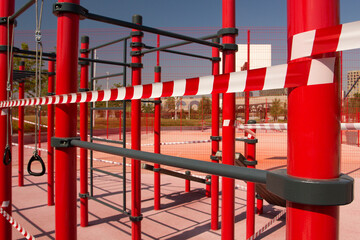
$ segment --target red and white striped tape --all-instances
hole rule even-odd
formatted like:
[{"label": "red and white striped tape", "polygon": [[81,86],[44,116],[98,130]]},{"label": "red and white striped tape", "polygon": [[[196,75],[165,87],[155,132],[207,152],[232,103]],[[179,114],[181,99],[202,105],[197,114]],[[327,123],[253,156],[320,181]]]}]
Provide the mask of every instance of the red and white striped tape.
[{"label": "red and white striped tape", "polygon": [[291,56],[291,60],[297,59],[299,58],[312,56],[325,53],[335,52],[360,48],[360,21],[353,22],[344,24],[330,27],[313,30],[300,33],[293,36],[292,41]]},{"label": "red and white striped tape", "polygon": [[[27,123],[32,125],[36,125],[36,123],[26,120],[24,120],[24,123]],[[20,120],[16,117],[12,117],[13,120],[19,121]],[[39,125],[42,127],[46,128],[49,126],[41,124]]]},{"label": "red and white striped tape", "polygon": [[5,200],[2,204],[2,206],[0,208],[0,213],[9,223],[23,235],[26,239],[31,240],[35,240],[36,238],[34,237],[25,229],[4,210],[3,207],[7,207],[5,206],[8,205],[8,201],[6,204]]},{"label": "red and white striped tape", "polygon": [[[210,138],[209,140],[198,140],[190,141],[174,142],[161,142],[160,145],[175,145],[190,144],[203,143],[207,143],[211,142]],[[154,146],[154,144],[152,143],[148,144],[141,144],[141,146]]]},{"label": "red and white striped tape", "polygon": [[[287,130],[287,123],[264,123],[260,124],[240,124],[236,127],[239,129],[249,129],[268,130]],[[341,123],[341,130],[360,130],[360,123]]]},{"label": "red and white striped tape", "polygon": [[281,217],[286,213],[286,209],[284,209],[284,210],[280,212],[277,216],[270,221],[260,229],[252,236],[246,240],[252,240],[256,239],[259,235],[266,231],[267,227],[268,228]]},{"label": "red and white striped tape", "polygon": [[229,93],[261,90],[278,89],[310,85],[333,83],[334,76],[333,71],[334,70],[335,58],[324,58],[322,59],[307,59],[303,61],[246,71],[235,72],[221,75],[200,77],[164,82],[113,89],[75,93],[43,97],[39,98],[29,98],[0,102],[0,108],[6,107],[44,105],[106,101],[157,98],[161,97],[205,95],[215,93]]}]

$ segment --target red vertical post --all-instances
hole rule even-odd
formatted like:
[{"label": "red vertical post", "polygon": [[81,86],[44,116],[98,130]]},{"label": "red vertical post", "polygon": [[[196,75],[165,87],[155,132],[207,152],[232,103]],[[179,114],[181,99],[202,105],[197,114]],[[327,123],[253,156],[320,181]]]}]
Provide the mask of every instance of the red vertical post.
[{"label": "red vertical post", "polygon": [[[154,153],[160,153],[161,123],[161,107],[160,98],[155,98],[154,119]],[[158,211],[161,207],[160,198],[160,172],[157,170],[154,173],[154,209]],[[157,51],[157,63],[155,68],[154,69],[154,73],[155,77],[154,82],[161,82],[161,77],[160,56],[160,51]],[[157,35],[157,47],[160,47],[160,35]],[[160,169],[160,164],[154,164],[154,169]]]},{"label": "red vertical post", "polygon": [[263,199],[260,195],[256,195],[257,201],[256,205],[257,207],[256,211],[258,215],[259,213],[259,215],[263,214]]},{"label": "red vertical post", "polygon": [[[19,119],[18,124],[18,185],[23,187],[24,183],[24,107],[19,105],[18,110],[18,115]],[[24,80],[19,81],[19,94],[18,98],[23,100],[24,96]],[[19,68],[20,72],[25,70],[25,62],[21,60]]]},{"label": "red vertical post", "polygon": [[[11,190],[12,182],[12,164],[5,165],[3,162],[0,162],[0,203],[8,201],[7,207],[3,207],[4,210],[11,215],[12,211],[12,194]],[[9,126],[8,111],[11,109],[7,108],[2,108],[4,109],[0,109],[0,126],[2,126],[0,130],[0,157],[4,156],[5,150],[7,143],[7,135],[8,137],[8,143],[11,148],[11,139],[10,128],[7,129],[5,126]],[[7,100],[7,96],[8,64],[7,51],[0,51],[0,101],[4,101]],[[4,217],[0,217],[0,239],[12,239],[12,227],[10,223]],[[14,0],[0,0],[0,17],[7,17],[12,15],[14,11]],[[7,24],[0,24],[0,45],[7,46],[11,44],[7,41],[8,32],[12,33],[13,25],[14,24],[10,24],[10,29],[8,29]]]},{"label": "red vertical post", "polygon": [[122,138],[121,136],[122,128],[122,111],[119,111],[119,140],[123,139]]},{"label": "red vertical post", "polygon": [[[48,148],[47,157],[48,165],[47,169],[48,175],[48,206],[50,206],[54,205],[54,148],[50,145],[52,144],[47,144],[47,150]],[[48,126],[47,131],[47,142],[50,143],[52,139],[50,138],[54,136],[54,104],[53,106],[52,104],[47,106],[47,113],[48,117],[47,122]],[[54,95],[55,93],[55,85],[54,87],[55,81],[55,62],[53,61],[48,61],[48,95]]]},{"label": "red vertical post", "polygon": [[[216,231],[219,227],[219,176],[213,174],[211,177],[211,229]],[[215,93],[212,96],[212,125],[211,134],[214,138],[219,136],[219,94]],[[212,75],[219,75],[219,68],[220,64],[219,53],[219,49],[212,47],[212,55],[213,59],[212,64]],[[219,149],[219,141],[213,139],[211,144],[212,148],[211,152],[212,158],[212,162],[219,163],[219,159],[215,157],[216,154]],[[212,40],[215,43],[220,43],[220,38],[216,38]]]},{"label": "red vertical post", "polygon": [[[57,240],[73,240],[77,239],[77,201],[76,179],[77,175],[76,166],[76,147],[69,147],[67,148],[58,148],[55,150],[56,176],[55,213],[56,223],[55,230]],[[71,12],[58,12],[57,39],[57,59],[56,71],[57,75],[56,88],[56,94],[77,93],[78,61],[79,18],[79,15]],[[77,128],[77,103],[64,104],[56,105],[55,110],[56,117],[55,122],[55,137],[66,138],[76,137]],[[76,4],[80,4],[80,0],[61,0],[58,2],[64,2]]]},{"label": "red vertical post", "polygon": [[205,183],[206,187],[205,192],[205,196],[207,197],[211,197],[211,175],[207,175],[205,179],[206,180]]},{"label": "red vertical post", "polygon": [[[186,179],[185,182],[185,192],[190,192],[190,180]],[[191,175],[191,172],[189,171],[185,171],[185,174],[189,176]]]},{"label": "red vertical post", "polygon": [[[338,57],[336,57],[335,80],[333,84],[298,87],[289,91],[288,100],[288,163],[287,174],[294,177],[306,179],[331,179],[339,177],[340,155],[340,104],[339,61]],[[339,238],[339,206],[323,206],[305,205],[287,201],[287,214],[286,235],[287,239],[319,239],[334,240]],[[288,0],[287,12],[288,20],[288,53],[291,52],[292,36],[298,33],[315,29],[339,25],[339,0]],[[305,159],[312,164],[303,164]],[[334,53],[326,56],[339,56]]]},{"label": "red vertical post", "polygon": [[106,137],[108,140],[109,134],[109,110],[106,110]]},{"label": "red vertical post", "polygon": [[[141,240],[141,173],[140,161],[132,158],[131,163],[131,203],[132,235],[132,240]],[[141,136],[140,138],[141,130],[141,100],[131,100],[131,146],[133,150],[141,150]],[[132,56],[132,84],[133,86],[141,84],[141,55]],[[133,29],[131,35],[132,33],[132,43],[142,43],[142,32],[137,30]],[[142,25],[142,16],[138,15],[134,15],[132,19],[133,23],[137,24]],[[141,46],[132,46],[132,51],[141,51]]]},{"label": "red vertical post", "polygon": [[[246,209],[247,207],[246,214],[246,239],[247,239],[254,235],[255,229],[255,183],[247,181],[247,200]],[[247,168],[255,168],[256,162],[256,147],[255,143],[245,143],[245,146],[247,150],[245,156],[247,160]],[[247,134],[247,139],[255,139],[254,135]],[[256,124],[256,121],[252,120],[250,120],[246,123],[251,124]],[[250,131],[256,132],[255,128]]]},{"label": "red vertical post", "polygon": [[[235,151],[235,93],[227,93],[223,95],[223,106],[223,125],[222,129],[223,135],[223,158],[223,164],[234,165]],[[234,239],[234,188],[235,186],[234,179],[223,177],[222,186],[222,229],[222,239],[225,240]],[[222,12],[223,28],[235,28],[235,0],[223,0],[222,3],[223,7]],[[223,65],[224,74],[236,71],[235,70],[235,51],[230,47],[223,50],[224,66]],[[222,37],[223,41],[222,41],[225,46],[235,46],[235,34],[227,34]]]},{"label": "red vertical post", "polygon": [[[245,94],[245,122],[246,124],[249,120],[249,113],[250,115],[249,106],[249,100],[250,92],[246,91]],[[247,69],[245,70],[250,70],[250,31],[248,28],[247,33]]]},{"label": "red vertical post", "polygon": [[[80,147],[80,226],[84,227],[88,226],[88,150]],[[81,141],[87,141],[88,139],[87,134],[88,136],[88,103],[80,103],[80,137]],[[85,64],[81,64],[80,81],[80,91],[88,91],[89,71],[89,65]],[[89,56],[88,47],[89,49],[89,36],[81,36],[81,58],[88,58]]]}]

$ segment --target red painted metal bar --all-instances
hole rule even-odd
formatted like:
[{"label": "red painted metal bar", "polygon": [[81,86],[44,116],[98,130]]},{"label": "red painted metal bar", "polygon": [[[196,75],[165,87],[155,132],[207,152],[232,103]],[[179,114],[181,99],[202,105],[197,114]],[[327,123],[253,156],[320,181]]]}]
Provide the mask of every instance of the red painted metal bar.
[{"label": "red painted metal bar", "polygon": [[[190,180],[186,179],[185,182],[185,192],[190,192]],[[191,172],[190,171],[186,171],[185,174],[190,176],[191,174]]]},{"label": "red painted metal bar", "polygon": [[[84,227],[88,226],[88,197],[85,195],[88,194],[88,150],[80,147],[80,193],[82,196],[80,199],[80,226]],[[80,103],[80,138],[83,142],[88,140],[87,134],[88,136],[88,103]],[[85,90],[88,89],[89,73],[89,65],[81,65],[80,82],[80,88]],[[88,58],[90,53],[86,51],[89,47],[89,36],[82,36],[81,41],[81,50],[82,48],[81,57],[84,58]]]},{"label": "red painted metal bar", "polygon": [[[246,91],[248,92],[245,92],[245,122],[246,124],[249,120],[249,113],[250,115],[249,106],[249,100],[250,92]],[[250,30],[247,30],[247,69],[244,70],[250,70]]]},{"label": "red painted metal bar", "polygon": [[[227,93],[223,95],[223,106],[227,106],[223,108],[223,125],[222,129],[223,135],[223,158],[223,164],[234,165],[235,151],[235,93]],[[224,177],[222,183],[222,240],[229,240],[234,239],[234,193],[235,186],[234,179]],[[223,6],[222,13],[223,28],[235,28],[235,0],[223,0],[222,3]],[[223,67],[224,73],[235,72],[235,51],[231,50],[223,50],[223,61],[224,65]],[[235,34],[228,34],[223,36],[223,44],[235,44]]]},{"label": "red painted metal bar", "polygon": [[[55,149],[56,176],[55,213],[56,222],[55,231],[57,240],[73,240],[77,239],[77,201],[76,179],[77,175],[76,166],[76,148],[74,147]],[[79,28],[79,15],[68,12],[58,14],[57,27],[57,59],[56,71],[57,75],[56,86],[56,94],[77,93],[77,86],[78,50]],[[75,137],[77,130],[77,104],[72,103],[70,104],[56,105],[55,110],[56,117],[55,122],[56,131],[54,136],[64,138]],[[62,0],[59,2],[66,2],[76,4],[80,4],[80,0]]]},{"label": "red painted metal bar", "polygon": [[211,177],[212,176],[208,175],[207,174],[206,179],[205,186],[206,184],[205,195],[207,197],[211,197]]},{"label": "red painted metal bar", "polygon": [[[18,124],[18,183],[19,187],[24,185],[24,107],[18,107],[18,115],[19,119]],[[19,82],[19,94],[18,98],[21,99],[25,98],[24,97],[24,82],[23,80]],[[21,60],[19,68],[20,72],[25,70],[25,62]]]},{"label": "red painted metal bar", "polygon": [[[254,235],[255,231],[255,183],[247,181],[247,189],[246,220],[246,239],[247,239]],[[247,155],[245,156],[248,161],[253,162],[256,160],[256,144],[254,143],[245,143],[245,146],[247,150]],[[255,137],[254,136],[249,134],[247,138],[250,139],[255,139]],[[251,120],[246,123],[250,124],[256,124],[256,122],[252,120]],[[247,168],[255,168],[255,165],[248,165]],[[251,129],[251,131],[256,132],[256,129]]]},{"label": "red painted metal bar", "polygon": [[256,211],[258,215],[264,214],[263,213],[263,198],[262,198],[259,196],[257,196],[257,200],[256,207],[257,207]]},{"label": "red painted metal bar", "polygon": [[[216,231],[219,227],[219,177],[216,175],[212,175],[211,178],[211,229]],[[212,94],[212,125],[211,136],[219,136],[219,94]],[[219,65],[220,67],[219,61],[212,61],[212,75],[219,75]],[[219,150],[219,141],[212,141],[211,156],[215,156],[217,151]],[[212,48],[212,57],[216,58],[220,56],[218,48]],[[218,159],[213,158],[211,162],[220,163]],[[218,38],[212,40],[217,43],[220,43],[220,39]]]},{"label": "red painted metal bar", "polygon": [[[137,217],[141,216],[141,170],[140,161],[135,159],[131,159],[131,213],[132,217]],[[141,150],[141,100],[131,100],[131,148],[134,150]],[[132,240],[141,240],[141,220],[136,221],[132,221]],[[133,86],[141,84],[141,67],[132,67],[132,84]],[[133,23],[137,24],[142,25],[142,17],[139,15],[133,15]],[[136,42],[141,43],[143,37],[135,34],[132,37],[132,42]],[[141,63],[142,59],[140,55],[135,55],[137,56],[132,56],[132,63]],[[132,47],[132,51],[141,51],[141,47],[139,46]],[[132,29],[133,33],[139,31]]]},{"label": "red painted metal bar", "polygon": [[[54,184],[54,148],[50,145],[52,144],[47,144],[47,150],[48,148],[47,157],[48,165],[47,169],[48,175],[48,206],[50,206],[54,205],[54,189],[55,191]],[[48,105],[47,108],[47,113],[48,117],[47,122],[48,126],[47,131],[47,142],[50,143],[52,139],[50,138],[54,136],[54,105]],[[48,93],[50,94],[54,94],[55,92],[55,62],[53,61],[48,61],[48,70],[49,74],[48,79]]]},{"label": "red painted metal bar", "polygon": [[[5,165],[3,162],[0,162],[0,203],[3,203],[3,201],[9,201],[8,207],[3,207],[4,210],[10,214],[11,214],[12,210],[12,197],[11,184],[12,164]],[[0,130],[0,157],[4,156],[6,146],[7,142],[6,137],[9,136],[8,141],[10,147],[11,145],[11,139],[10,128],[3,127],[9,125],[8,119],[6,111],[11,109],[0,109],[0,126],[2,126]],[[8,71],[7,54],[6,50],[5,51],[0,52],[0,101],[7,100],[7,75]],[[11,16],[14,12],[14,0],[0,0],[0,17],[6,17]],[[12,239],[12,227],[5,218],[1,217],[0,220],[0,239]],[[7,24],[0,24],[0,45],[9,45],[8,40],[7,42],[8,30],[11,34],[13,26],[11,24],[9,29],[7,28]],[[5,132],[8,131],[8,134]]]},{"label": "red painted metal bar", "polygon": [[[291,176],[308,179],[331,179],[339,177],[340,155],[340,93],[339,58],[337,57],[334,75],[335,79],[334,83],[315,86],[299,87],[289,91],[288,100],[288,164],[287,173]],[[299,204],[287,201],[287,212],[286,237],[291,240],[302,239],[334,240],[339,238],[339,206],[316,206]],[[287,14],[288,18],[288,56],[290,56],[291,46],[291,39],[294,34],[310,30],[337,25],[339,24],[339,0],[320,0],[316,1],[308,0],[288,0]],[[338,54],[332,53],[325,56],[338,56]],[[304,164],[305,159],[310,164]]]},{"label": "red painted metal bar", "polygon": [[[160,98],[156,98],[155,101],[158,101],[155,103],[154,114],[154,153],[160,153],[161,125],[161,107]],[[154,172],[154,209],[158,211],[161,207],[160,196],[161,191],[160,186],[161,183],[160,172],[156,171],[158,172]],[[161,78],[160,57],[160,51],[157,51],[157,64],[156,62],[157,69],[154,74],[155,74],[155,78],[154,82],[161,82]],[[157,35],[157,47],[160,47],[160,35]],[[158,169],[160,168],[160,164],[154,164],[154,168]]]}]

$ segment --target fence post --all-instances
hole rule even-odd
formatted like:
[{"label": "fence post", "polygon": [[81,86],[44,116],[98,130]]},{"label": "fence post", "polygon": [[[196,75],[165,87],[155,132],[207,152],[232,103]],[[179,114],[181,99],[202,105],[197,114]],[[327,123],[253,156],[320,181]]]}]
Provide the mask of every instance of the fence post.
[{"label": "fence post", "polygon": [[[337,57],[334,75],[335,79],[334,83],[314,86],[306,86],[290,89],[288,97],[288,163],[287,174],[294,177],[308,179],[331,179],[339,177],[340,155],[340,110],[339,77],[339,58]],[[334,240],[339,238],[339,206],[317,206],[300,204],[287,201],[287,210],[286,239],[321,239]],[[291,53],[292,36],[298,33],[320,28],[334,26],[339,24],[339,0],[334,0],[287,0],[288,20],[288,53]],[[339,55],[335,54],[326,54],[327,57]],[[309,163],[304,165],[304,158]]]},{"label": "fence post", "polygon": [[[223,158],[223,164],[234,165],[235,151],[235,93],[227,93],[223,95],[223,106],[223,125],[222,129],[223,135]],[[229,240],[234,239],[234,214],[235,210],[234,201],[234,193],[235,184],[234,179],[224,177],[222,183],[222,236],[222,240]],[[223,50],[223,61],[224,65],[223,68],[224,74],[236,71],[235,70],[235,34],[225,34],[222,36],[223,44],[230,47],[227,49]],[[222,3],[223,6],[222,11],[222,28],[235,28],[235,0],[223,0]]]},{"label": "fence post", "polygon": [[[219,227],[219,176],[213,174],[211,177],[211,229],[216,231]],[[212,129],[211,135],[214,137],[219,136],[219,94],[215,93],[212,96]],[[212,158],[212,162],[219,163],[219,159],[215,157],[216,153],[219,149],[219,141],[212,140],[212,150],[211,154]],[[220,63],[219,59],[214,59],[212,62],[212,75],[219,75],[219,67]],[[219,49],[212,47],[212,58],[219,58]],[[212,40],[215,43],[220,43],[220,38],[216,38]]]},{"label": "fence post", "polygon": [[[48,171],[48,205],[50,206],[54,205],[54,152],[54,148],[50,145],[52,144],[47,144],[47,148],[48,150],[47,154],[48,166],[47,173]],[[47,113],[48,117],[47,122],[48,126],[47,131],[47,142],[50,143],[52,139],[50,138],[54,136],[54,105],[51,104],[47,106]],[[55,79],[55,61],[48,61],[48,95],[54,95],[55,93],[55,85],[54,87]]]},{"label": "fence post", "polygon": [[[131,214],[130,218],[132,221],[132,240],[140,240],[141,238],[141,171],[140,161],[135,159],[131,159],[131,203],[132,201],[131,210]],[[134,150],[141,150],[141,100],[131,100],[131,148]],[[132,86],[139,85],[141,84],[141,55],[134,54],[132,57]],[[142,47],[140,46],[142,42],[142,37],[143,33],[137,30],[133,29],[131,33],[133,46],[132,47],[132,53],[135,53],[141,51]],[[138,15],[134,15],[132,19],[133,23],[137,24],[142,25],[142,16]]]},{"label": "fence post", "polygon": [[[80,216],[81,214],[80,225],[84,227],[88,226],[88,150],[80,147]],[[88,103],[80,103],[80,139],[83,141],[88,141]],[[89,75],[89,66],[87,62],[82,62],[81,66],[80,79],[80,91],[87,91],[89,86],[88,87]],[[88,58],[89,56],[88,48],[89,48],[89,36],[81,36],[81,58]]]},{"label": "fence post", "polygon": [[[73,240],[77,239],[77,195],[76,184],[77,178],[76,159],[76,148],[74,147],[55,149],[56,178],[55,182],[56,186],[55,203],[56,225],[55,227],[56,239],[61,240]],[[78,75],[78,50],[79,28],[79,15],[71,12],[63,12],[58,14],[57,41],[57,60],[56,71],[57,75],[56,86],[56,95],[62,94],[76,93],[78,87],[77,83]],[[77,104],[74,103],[56,105],[55,110],[56,117],[55,119],[56,137],[64,138],[75,137],[77,130]],[[62,0],[58,2],[64,2],[76,4],[80,4],[80,0]]]},{"label": "fence post", "polygon": [[[18,119],[19,117],[18,126],[18,185],[23,187],[24,183],[24,107],[19,105],[18,110]],[[24,97],[24,80],[19,81],[19,99],[23,99]],[[25,70],[25,62],[21,60],[19,68],[20,72]]]}]

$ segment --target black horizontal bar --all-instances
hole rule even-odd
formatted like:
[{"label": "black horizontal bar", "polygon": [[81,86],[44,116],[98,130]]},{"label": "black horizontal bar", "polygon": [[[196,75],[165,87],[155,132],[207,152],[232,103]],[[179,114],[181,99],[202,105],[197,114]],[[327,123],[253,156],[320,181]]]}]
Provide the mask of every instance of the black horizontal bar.
[{"label": "black horizontal bar", "polygon": [[231,178],[254,182],[259,183],[266,183],[267,171],[255,169],[239,167],[230,165],[208,162],[197,160],[166,155],[140,151],[136,150],[122,148],[100,144],[89,142],[77,140],[71,140],[70,145],[83,148],[97,151],[131,158],[150,162],[155,163],[197,171]]},{"label": "black horizontal bar", "polygon": [[[14,48],[14,52],[23,54],[36,55],[36,51],[26,50],[20,49],[16,49],[16,52]],[[47,57],[56,58],[56,53],[51,53],[43,52],[42,55]]]},{"label": "black horizontal bar", "polygon": [[11,16],[9,18],[10,21],[13,21],[14,20],[23,13],[35,3],[35,0],[31,0],[24,5],[16,12]]},{"label": "black horizontal bar", "polygon": [[105,47],[111,45],[125,40],[130,38],[130,36],[125,36],[127,37],[123,37],[119,39],[106,43],[87,49],[90,51]]},{"label": "black horizontal bar", "polygon": [[[174,54],[188,56],[202,59],[211,60],[213,59],[210,57],[194,54],[183,52],[171,50],[161,50],[161,51]],[[146,46],[145,47],[145,48],[149,49],[153,49],[156,47]]]},{"label": "black horizontal bar", "polygon": [[129,215],[129,212],[128,212],[124,210],[114,206],[104,201],[100,200],[93,196],[89,196],[89,198],[97,202],[113,209],[123,213]]},{"label": "black horizontal bar", "polygon": [[131,65],[127,63],[126,63],[111,61],[105,60],[93,59],[87,58],[83,58],[79,57],[78,60],[88,62],[92,62],[105,64],[114,65],[125,66],[129,67]]},{"label": "black horizontal bar", "polygon": [[132,29],[136,29],[142,31],[148,32],[165,36],[175,38],[200,44],[221,49],[222,45],[215,43],[183,35],[162,30],[146,26],[136,24],[129,22],[108,17],[95,14],[91,13],[87,13],[85,17],[89,19],[102,22],[119,26],[126,27]]},{"label": "black horizontal bar", "polygon": [[116,177],[122,179],[123,179],[123,176],[121,175],[116,174],[103,170],[96,168],[90,168],[94,171],[100,172],[114,177]]},{"label": "black horizontal bar", "polygon": [[[192,181],[202,183],[206,183],[206,180],[201,178],[192,176],[177,172],[162,168],[160,168],[159,171],[160,173],[171,176],[175,177]],[[151,171],[154,171],[154,166],[147,164],[146,163],[144,169]]]},{"label": "black horizontal bar", "polygon": [[104,76],[93,77],[92,80],[97,80],[102,79],[115,77],[124,75],[122,74],[124,73],[114,73],[116,74],[102,75]]},{"label": "black horizontal bar", "polygon": [[[161,47],[155,48],[148,50],[142,51],[142,54],[145,54],[157,51],[160,51],[175,47],[181,46],[193,43],[189,41],[182,41],[184,42],[180,42],[163,46]],[[214,34],[210,35],[199,38],[201,40],[205,40],[212,39],[217,37],[217,34]]]},{"label": "black horizontal bar", "polygon": [[91,107],[91,110],[123,110],[123,107]]},{"label": "black horizontal bar", "polygon": [[91,140],[98,141],[106,142],[111,143],[123,144],[123,143],[122,141],[112,140],[100,138],[95,137],[91,137]]},{"label": "black horizontal bar", "polygon": [[[16,57],[30,59],[37,59],[35,58],[37,57],[33,56],[24,55],[15,54],[12,56]],[[54,58],[44,58],[43,56],[42,60],[47,61],[56,61],[56,59]]]}]

